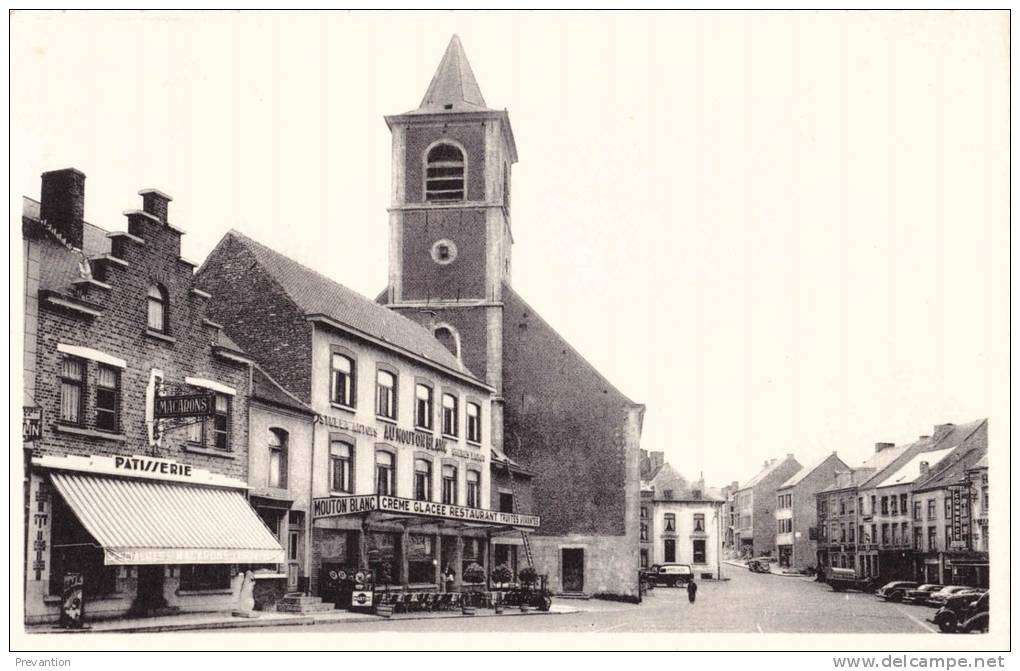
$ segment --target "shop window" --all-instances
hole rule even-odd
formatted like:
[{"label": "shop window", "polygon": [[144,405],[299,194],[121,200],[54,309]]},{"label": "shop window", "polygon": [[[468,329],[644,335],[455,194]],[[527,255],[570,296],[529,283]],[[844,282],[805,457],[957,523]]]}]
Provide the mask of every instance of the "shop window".
[{"label": "shop window", "polygon": [[475,443],[481,443],[481,408],[478,403],[468,402],[466,407],[467,419],[467,441]]},{"label": "shop window", "polygon": [[269,431],[268,443],[269,453],[269,486],[276,488],[287,488],[287,462],[288,436],[287,432],[281,429],[274,428]]},{"label": "shop window", "polygon": [[494,556],[494,566],[505,564],[510,567],[511,570],[516,576],[518,563],[517,556],[517,546],[498,543],[493,546]]},{"label": "shop window", "polygon": [[663,541],[664,563],[671,563],[676,562],[676,541],[673,539],[666,539]]},{"label": "shop window", "polygon": [[100,430],[114,432],[119,429],[118,415],[120,390],[119,371],[109,366],[101,365],[97,369],[98,374],[96,388],[95,411],[95,427]]},{"label": "shop window", "polygon": [[168,303],[169,303],[167,291],[163,286],[157,284],[150,286],[147,295],[147,329],[163,333],[168,333]]},{"label": "shop window", "polygon": [[83,423],[85,389],[84,377],[85,365],[83,360],[71,357],[65,357],[62,361],[60,379],[61,388],[60,401],[60,420],[67,423],[78,425]]},{"label": "shop window", "polygon": [[480,484],[481,476],[480,472],[473,470],[468,470],[466,474],[467,478],[467,506],[473,508],[481,508],[480,489]]},{"label": "shop window", "polygon": [[433,389],[429,386],[419,382],[416,386],[415,422],[415,426],[422,429],[433,430]]},{"label": "shop window", "polygon": [[464,538],[463,542],[462,569],[461,576],[463,576],[465,571],[471,564],[475,563],[482,564],[482,541],[477,538]]},{"label": "shop window", "polygon": [[369,568],[373,571],[377,585],[384,584],[399,584],[400,578],[397,561],[399,542],[399,536],[391,533],[373,532],[366,534]]},{"label": "shop window", "polygon": [[457,471],[456,467],[449,465],[442,466],[442,503],[446,504],[457,505]]},{"label": "shop window", "polygon": [[83,589],[86,597],[97,597],[115,593],[118,567],[105,565],[103,550],[81,524],[78,519],[58,494],[52,496],[53,506],[51,518],[50,556],[50,571],[49,594],[59,596],[62,592],[64,575],[70,573],[81,573],[84,580]]},{"label": "shop window", "polygon": [[426,535],[409,534],[407,548],[408,572],[408,583],[435,583],[436,579],[435,573],[436,569],[434,562],[436,558],[435,541],[434,536]]},{"label": "shop window", "polygon": [[692,543],[692,562],[696,564],[706,564],[706,540],[694,540]]},{"label": "shop window", "polygon": [[331,357],[331,402],[345,407],[355,407],[355,360],[343,354],[333,353]]},{"label": "shop window", "polygon": [[414,463],[415,467],[414,484],[414,496],[416,500],[423,501],[432,501],[432,465],[430,461],[423,459],[416,459]]},{"label": "shop window", "polygon": [[694,532],[705,532],[705,515],[701,513],[695,513],[693,516],[693,527]]},{"label": "shop window", "polygon": [[378,495],[395,496],[395,459],[393,454],[383,451],[376,451],[376,491]]},{"label": "shop window", "polygon": [[330,489],[334,492],[350,493],[353,491],[352,484],[352,473],[353,445],[339,440],[333,440],[330,444],[329,475]]},{"label": "shop window", "polygon": [[215,411],[213,422],[214,443],[216,448],[222,450],[228,450],[230,446],[229,437],[230,411],[231,400],[229,396],[224,394],[216,394],[215,401]]},{"label": "shop window", "polygon": [[447,436],[456,437],[458,433],[459,416],[458,409],[458,401],[457,397],[451,394],[445,393],[442,396],[442,433]]},{"label": "shop window", "polygon": [[671,513],[665,513],[664,516],[664,531],[669,532],[676,532],[675,518],[675,514]]},{"label": "shop window", "polygon": [[395,374],[385,370],[377,370],[377,385],[376,412],[377,416],[393,420],[396,420],[396,399],[397,379]]},{"label": "shop window", "polygon": [[439,202],[460,201],[464,200],[465,190],[465,164],[463,152],[453,144],[443,143],[431,148],[427,153],[426,164],[425,200],[431,202]]}]

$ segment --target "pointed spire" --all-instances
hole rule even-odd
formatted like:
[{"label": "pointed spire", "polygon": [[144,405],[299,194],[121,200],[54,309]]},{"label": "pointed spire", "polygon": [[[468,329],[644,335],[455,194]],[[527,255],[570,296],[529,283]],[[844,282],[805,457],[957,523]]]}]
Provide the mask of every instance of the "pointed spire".
[{"label": "pointed spire", "polygon": [[416,112],[434,113],[451,112],[482,111],[487,108],[458,36],[454,35],[451,40],[420,105]]}]

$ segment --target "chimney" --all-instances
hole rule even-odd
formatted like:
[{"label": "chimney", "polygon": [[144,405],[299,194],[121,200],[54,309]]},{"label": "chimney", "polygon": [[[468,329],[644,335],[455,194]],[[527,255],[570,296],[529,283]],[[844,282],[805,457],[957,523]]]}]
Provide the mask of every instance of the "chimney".
[{"label": "chimney", "polygon": [[144,189],[137,192],[143,197],[143,211],[156,217],[163,223],[167,223],[168,205],[172,197],[155,189]]},{"label": "chimney", "polygon": [[923,440],[930,439],[931,437],[931,435],[924,435],[924,434],[919,436],[919,440]]},{"label": "chimney", "polygon": [[68,243],[78,249],[82,248],[83,241],[85,174],[73,168],[44,172],[41,177],[41,194],[40,217]]},{"label": "chimney", "polygon": [[919,464],[920,477],[928,477],[930,470],[930,466],[928,461],[921,461]]},{"label": "chimney", "polygon": [[895,447],[895,443],[885,442],[875,442],[875,452],[878,453],[886,449]]}]

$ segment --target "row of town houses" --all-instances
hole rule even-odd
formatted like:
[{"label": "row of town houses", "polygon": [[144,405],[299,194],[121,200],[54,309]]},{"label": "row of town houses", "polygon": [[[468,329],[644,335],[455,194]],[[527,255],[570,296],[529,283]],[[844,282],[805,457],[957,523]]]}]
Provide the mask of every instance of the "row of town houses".
[{"label": "row of town houses", "polygon": [[85,174],[71,167],[42,174],[40,198],[25,198],[23,210],[25,622],[57,621],[69,575],[83,589],[89,618],[232,609],[243,585],[253,582],[256,608],[316,606],[314,596],[333,601],[342,581],[368,570],[376,583],[398,589],[462,589],[468,566],[534,568],[553,593],[638,598],[639,445],[644,407],[629,400],[575,351],[511,286],[510,168],[518,158],[507,111],[487,107],[459,41],[454,36],[418,108],[385,118],[393,141],[393,184],[389,215],[389,283],[374,301],[234,229],[227,232],[201,265],[180,255],[186,226],[173,219],[170,196],[154,188],[140,190],[141,206],[85,218]]},{"label": "row of town houses", "polygon": [[785,570],[815,571],[824,576],[830,567],[853,569],[859,578],[879,581],[908,580],[931,583],[988,586],[989,562],[987,418],[960,425],[936,424],[933,431],[908,444],[876,443],[874,453],[860,465],[847,465],[835,452],[804,466],[790,453],[785,458],[768,460],[750,480],[723,488],[726,521],[723,542],[727,555],[740,558],[770,556]]}]

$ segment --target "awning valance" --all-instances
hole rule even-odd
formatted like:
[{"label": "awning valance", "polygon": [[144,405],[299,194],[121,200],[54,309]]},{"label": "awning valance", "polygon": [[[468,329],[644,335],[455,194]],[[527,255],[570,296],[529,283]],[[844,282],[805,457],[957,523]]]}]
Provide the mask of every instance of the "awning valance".
[{"label": "awning valance", "polygon": [[232,564],[283,563],[284,550],[239,491],[154,481],[112,478],[75,473],[53,472],[51,476],[53,484],[86,529],[103,548],[106,565],[179,564]]}]

